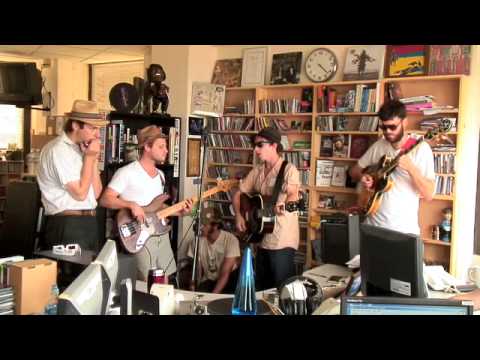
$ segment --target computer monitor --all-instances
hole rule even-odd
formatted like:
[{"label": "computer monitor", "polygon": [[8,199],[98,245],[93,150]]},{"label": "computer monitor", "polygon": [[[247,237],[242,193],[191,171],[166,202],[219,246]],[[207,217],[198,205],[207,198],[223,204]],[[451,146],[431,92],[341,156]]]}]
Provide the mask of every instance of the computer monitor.
[{"label": "computer monitor", "polygon": [[386,297],[351,297],[345,296],[341,298],[341,314],[344,315],[473,315],[473,303],[466,301],[443,299],[400,298]]},{"label": "computer monitor", "polygon": [[427,297],[428,293],[423,278],[423,243],[417,235],[403,233],[383,228],[365,224],[360,224],[360,251],[361,287],[363,295],[370,296]]},{"label": "computer monitor", "polygon": [[100,264],[108,277],[110,281],[112,287],[110,291],[114,290],[114,286],[116,282],[118,274],[118,256],[115,241],[111,240],[107,240],[97,257],[93,262]]},{"label": "computer monitor", "polygon": [[99,263],[91,263],[68,287],[64,292],[59,295],[58,302],[58,315],[102,315],[106,313],[111,285],[110,280]]}]

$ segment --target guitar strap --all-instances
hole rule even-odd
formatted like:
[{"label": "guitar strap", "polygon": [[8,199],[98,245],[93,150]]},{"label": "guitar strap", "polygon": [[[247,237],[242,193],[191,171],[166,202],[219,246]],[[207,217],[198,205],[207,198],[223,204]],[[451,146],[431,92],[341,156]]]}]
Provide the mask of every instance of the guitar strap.
[{"label": "guitar strap", "polygon": [[268,205],[269,209],[274,207],[276,203],[282,186],[284,181],[284,176],[285,168],[288,163],[285,159],[280,168],[279,172],[277,176],[272,195],[269,202],[268,201]]}]

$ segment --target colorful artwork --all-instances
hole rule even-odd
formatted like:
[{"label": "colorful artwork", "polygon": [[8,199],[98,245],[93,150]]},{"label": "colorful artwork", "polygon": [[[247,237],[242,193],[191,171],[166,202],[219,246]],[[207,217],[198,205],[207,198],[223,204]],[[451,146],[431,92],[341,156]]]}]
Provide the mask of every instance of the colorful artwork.
[{"label": "colorful artwork", "polygon": [[470,73],[471,45],[430,45],[429,64],[429,75],[463,74],[469,75]]},{"label": "colorful artwork", "polygon": [[379,76],[383,70],[383,63],[385,51],[385,46],[381,45],[371,45],[367,46],[355,46],[348,49],[347,54],[347,58],[345,64],[343,77],[343,81],[358,80],[379,79]]},{"label": "colorful artwork", "polygon": [[390,46],[389,67],[388,76],[414,76],[423,75],[425,72],[425,45],[402,45],[398,46]]},{"label": "colorful artwork", "polygon": [[242,71],[242,59],[226,59],[224,60],[217,60],[214,69],[211,82],[213,84],[224,85],[227,87],[238,87],[241,85]]},{"label": "colorful artwork", "polygon": [[280,84],[299,83],[300,79],[300,75],[302,59],[302,52],[293,52],[289,53],[274,54],[272,60],[272,66],[271,79],[270,84]]}]

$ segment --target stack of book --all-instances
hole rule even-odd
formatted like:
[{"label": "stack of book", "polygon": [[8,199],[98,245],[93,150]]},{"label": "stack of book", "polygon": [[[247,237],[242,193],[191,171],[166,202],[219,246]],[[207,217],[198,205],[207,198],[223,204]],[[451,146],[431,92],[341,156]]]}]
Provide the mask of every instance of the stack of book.
[{"label": "stack of book", "polygon": [[433,130],[440,128],[442,125],[446,125],[449,124],[450,126],[450,130],[448,131],[456,131],[456,118],[452,117],[443,117],[439,116],[441,117],[434,117],[424,118],[420,123],[420,129],[424,131]]},{"label": "stack of book", "polygon": [[429,95],[420,95],[422,96],[418,96],[398,99],[406,106],[406,110],[409,112],[420,112],[426,109],[430,109],[434,107],[435,106],[434,97],[435,96]]},{"label": "stack of book", "polygon": [[246,135],[226,134],[227,135],[215,134],[208,134],[208,145],[215,147],[228,147],[247,148],[251,148],[252,145],[250,137]]},{"label": "stack of book", "polygon": [[454,174],[455,172],[455,154],[453,153],[449,154],[439,153],[434,153],[434,170],[436,173],[443,174]]},{"label": "stack of book", "polygon": [[376,97],[376,88],[369,88],[367,85],[359,84],[354,88],[347,91],[344,95],[340,94],[337,94],[337,90],[333,88],[319,87],[318,92],[318,104],[319,112],[375,112],[376,106],[375,107]]},{"label": "stack of book", "polygon": [[0,288],[0,315],[13,315],[14,313],[15,306],[14,291],[12,287],[8,287],[4,288]]},{"label": "stack of book", "polygon": [[300,100],[296,98],[292,98],[288,99],[269,99],[259,100],[260,113],[292,113],[301,112],[301,107]]},{"label": "stack of book", "polygon": [[378,127],[378,117],[376,116],[363,116],[362,115],[361,120],[358,131],[370,132],[374,132],[377,131]]},{"label": "stack of book", "polygon": [[248,100],[244,100],[243,106],[243,110],[244,114],[254,114],[255,112],[255,101],[254,99],[250,99]]},{"label": "stack of book", "polygon": [[438,176],[438,174],[435,178],[435,193],[438,195],[451,195],[453,194],[454,186],[454,177],[450,176]]},{"label": "stack of book", "polygon": [[213,121],[209,122],[209,130],[216,131],[224,131],[228,130],[239,131],[249,131],[253,129],[254,123],[254,117],[250,118],[236,117],[225,116],[218,119],[218,121]]}]

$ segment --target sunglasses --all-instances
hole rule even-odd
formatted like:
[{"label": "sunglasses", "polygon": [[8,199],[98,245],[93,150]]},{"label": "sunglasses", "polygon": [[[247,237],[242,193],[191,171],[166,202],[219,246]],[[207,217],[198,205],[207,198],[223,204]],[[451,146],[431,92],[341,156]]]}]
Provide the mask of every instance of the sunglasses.
[{"label": "sunglasses", "polygon": [[392,131],[395,131],[401,123],[400,123],[396,125],[387,125],[381,124],[380,123],[379,128],[384,131],[388,129]]},{"label": "sunglasses", "polygon": [[272,144],[272,142],[266,141],[259,141],[261,142],[257,142],[253,144],[255,149],[257,147],[262,148],[264,144]]}]

